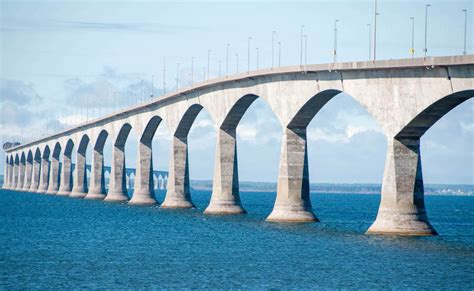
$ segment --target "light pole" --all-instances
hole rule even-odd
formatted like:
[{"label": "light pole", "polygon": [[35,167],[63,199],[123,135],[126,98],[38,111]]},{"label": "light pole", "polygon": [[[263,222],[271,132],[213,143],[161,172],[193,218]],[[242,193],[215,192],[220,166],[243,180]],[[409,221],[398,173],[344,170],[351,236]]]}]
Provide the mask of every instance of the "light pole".
[{"label": "light pole", "polygon": [[166,92],[166,66],[165,57],[163,57],[163,96]]},{"label": "light pole", "polygon": [[194,81],[194,57],[192,57],[191,62],[191,86],[193,85]]},{"label": "light pole", "polygon": [[370,62],[371,58],[372,47],[371,41],[372,35],[371,28],[371,24],[367,24],[368,28],[368,43],[369,41],[368,48],[368,59]]},{"label": "light pole", "polygon": [[211,50],[208,50],[207,66],[207,80],[209,80],[210,66],[210,58]]},{"label": "light pole", "polygon": [[430,4],[426,4],[425,9],[425,31],[424,48],[424,55],[425,59],[427,55],[427,33],[428,17],[428,9],[431,5]]},{"label": "light pole", "polygon": [[304,70],[306,73],[307,57],[307,36],[305,33],[304,38]]},{"label": "light pole", "polygon": [[221,77],[221,63],[220,59],[218,63],[219,65],[219,77]]},{"label": "light pole", "polygon": [[340,21],[336,19],[334,23],[334,49],[333,54],[334,60],[333,58],[333,63],[336,63],[337,59],[337,22],[339,22]]},{"label": "light pole", "polygon": [[463,11],[465,15],[464,36],[464,46],[463,55],[466,55],[467,53],[467,9],[466,9],[461,10]]},{"label": "light pole", "polygon": [[259,67],[259,48],[256,48],[256,68],[258,71]]},{"label": "light pole", "polygon": [[276,31],[272,31],[272,56],[271,58],[272,62],[271,69],[273,69],[274,65],[274,43]]},{"label": "light pole", "polygon": [[414,51],[415,53],[414,46],[414,17],[410,17],[410,18],[412,22],[412,27],[411,40],[411,44],[410,53],[412,58],[414,58]]},{"label": "light pole", "polygon": [[153,86],[154,88],[154,75],[152,75],[151,78],[151,85],[150,92],[151,90],[150,97],[153,98],[154,91]]},{"label": "light pole", "polygon": [[229,48],[230,44],[226,44],[226,76],[228,76],[229,70]]},{"label": "light pole", "polygon": [[300,66],[302,66],[303,60],[303,37],[304,25],[301,25],[301,29],[300,46]]},{"label": "light pole", "polygon": [[143,80],[141,80],[140,95],[140,102],[143,102],[144,101],[143,96]]},{"label": "light pole", "polygon": [[250,37],[248,37],[248,68],[247,73],[249,73],[250,69],[250,42],[252,38]]},{"label": "light pole", "polygon": [[238,75],[239,71],[239,57],[238,53],[235,54],[236,60],[236,72]]},{"label": "light pole", "polygon": [[179,83],[179,72],[180,64],[178,61],[177,65],[176,80],[176,91],[178,91]]},{"label": "light pole", "polygon": [[281,65],[281,43],[279,40],[278,45],[278,67],[282,66]]},{"label": "light pole", "polygon": [[377,18],[378,14],[377,9],[377,0],[375,0],[374,18],[374,49],[373,60],[375,63],[376,59],[376,46],[377,28]]}]

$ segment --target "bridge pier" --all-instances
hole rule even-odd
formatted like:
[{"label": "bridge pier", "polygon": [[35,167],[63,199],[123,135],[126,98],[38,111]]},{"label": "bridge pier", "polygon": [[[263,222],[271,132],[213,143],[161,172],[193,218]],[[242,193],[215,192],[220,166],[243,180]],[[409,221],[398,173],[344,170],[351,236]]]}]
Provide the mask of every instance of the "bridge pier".
[{"label": "bridge pier", "polygon": [[48,187],[48,183],[49,173],[50,163],[47,157],[43,157],[41,161],[40,173],[38,191],[37,189],[37,193],[45,193]]},{"label": "bridge pier", "polygon": [[105,198],[105,183],[104,170],[103,166],[104,166],[103,152],[94,149],[92,158],[93,160],[91,168],[90,184],[88,194],[83,198],[88,199],[94,199],[101,200]]},{"label": "bridge pier", "polygon": [[25,162],[20,160],[18,171],[18,182],[16,186],[16,190],[19,191],[21,191],[22,190],[24,185],[25,171]]},{"label": "bridge pier", "polygon": [[137,204],[152,205],[158,203],[155,197],[154,190],[153,171],[152,148],[151,139],[149,143],[145,143],[140,140],[138,144],[137,155],[137,162],[135,174],[134,189],[132,197],[129,203],[132,204]]},{"label": "bridge pier", "polygon": [[7,158],[5,164],[4,171],[5,175],[4,178],[4,182],[2,186],[2,189],[7,190],[9,189],[10,179],[10,169],[9,158]]},{"label": "bridge pier", "polygon": [[28,191],[31,192],[35,192],[38,190],[40,177],[41,160],[36,157],[34,157],[32,165],[31,182],[30,187]]},{"label": "bridge pier", "polygon": [[86,155],[85,150],[83,153],[78,151],[76,157],[76,162],[75,169],[73,175],[74,176],[73,181],[73,187],[69,197],[78,198],[83,198],[86,196],[87,192],[86,159]]},{"label": "bridge pier", "polygon": [[58,192],[59,188],[59,157],[55,157],[54,154],[51,159],[50,167],[50,171],[48,188],[45,194],[49,194],[54,195]]},{"label": "bridge pier", "polygon": [[424,191],[420,153],[420,142],[419,138],[407,138],[403,139],[389,138],[387,145],[387,155],[385,165],[381,197],[381,201],[376,219],[367,232],[369,234],[388,234],[412,236],[435,235],[437,234],[429,222],[426,212],[424,202]]},{"label": "bridge pier", "polygon": [[26,192],[29,191],[30,185],[31,187],[32,173],[32,163],[31,159],[29,162],[27,159],[25,169],[25,175],[23,188],[22,190]]},{"label": "bridge pier", "polygon": [[12,173],[10,190],[16,190],[16,186],[18,181],[18,166],[17,162],[14,162],[12,168]]},{"label": "bridge pier", "polygon": [[204,211],[205,214],[235,214],[246,213],[246,211],[242,208],[239,193],[238,169],[237,160],[236,127],[226,130],[219,128],[217,132],[217,139],[215,161],[215,165],[213,185],[213,189],[209,206]]},{"label": "bridge pier", "polygon": [[[184,137],[173,136],[170,153],[171,155],[169,163],[169,180],[165,199],[161,207],[164,208],[193,208],[195,207],[191,199],[190,191],[189,178],[188,144],[187,143],[187,131]],[[163,186],[164,182],[159,180],[159,183],[163,183],[159,186]]]},{"label": "bridge pier", "polygon": [[283,133],[278,183],[277,190],[277,195],[274,207],[271,213],[267,218],[267,221],[280,222],[310,222],[319,221],[313,212],[310,197],[310,190],[306,132],[306,128],[285,128]]},{"label": "bridge pier", "polygon": [[61,196],[67,196],[70,194],[71,190],[71,158],[70,154],[65,154],[63,155],[63,159],[60,174],[60,185],[59,189],[56,194],[56,195]]},{"label": "bridge pier", "polygon": [[111,168],[110,178],[109,191],[103,201],[119,202],[128,201],[127,188],[126,190],[125,167],[125,159],[124,146],[116,146],[116,144],[113,148],[113,154]]}]

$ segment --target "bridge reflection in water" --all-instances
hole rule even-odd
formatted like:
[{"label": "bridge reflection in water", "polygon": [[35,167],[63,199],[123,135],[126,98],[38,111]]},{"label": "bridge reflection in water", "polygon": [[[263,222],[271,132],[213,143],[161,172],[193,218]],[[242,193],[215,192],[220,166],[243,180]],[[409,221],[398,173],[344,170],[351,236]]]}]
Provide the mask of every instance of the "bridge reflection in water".
[{"label": "bridge reflection in water", "polygon": [[[126,177],[130,175],[125,165],[125,145],[132,127],[139,135],[133,195],[128,203],[143,204],[155,204],[152,141],[159,124],[165,121],[172,134],[167,193],[161,207],[178,208],[193,207],[190,192],[187,136],[194,121],[203,107],[209,112],[217,129],[217,136],[212,196],[205,214],[234,214],[245,213],[239,195],[236,130],[240,120],[251,104],[258,98],[264,99],[283,127],[277,194],[275,205],[267,220],[279,222],[309,222],[318,220],[313,211],[309,193],[308,153],[306,131],[308,125],[321,108],[335,96],[344,92],[362,105],[381,127],[387,139],[387,152],[381,194],[381,201],[377,216],[367,233],[409,235],[436,235],[435,231],[428,220],[424,204],[424,191],[419,140],[431,126],[453,108],[474,96],[474,55],[467,56],[437,57],[369,62],[360,62],[284,67],[276,69],[267,69],[210,80],[125,110],[25,144],[5,144],[6,157],[5,168],[6,178],[5,189],[28,191],[110,201],[128,201]],[[107,138],[113,143],[109,189],[106,194],[103,149]],[[89,145],[93,148],[89,182],[87,179],[86,151]],[[75,154],[76,170],[72,171],[71,158]]]}]

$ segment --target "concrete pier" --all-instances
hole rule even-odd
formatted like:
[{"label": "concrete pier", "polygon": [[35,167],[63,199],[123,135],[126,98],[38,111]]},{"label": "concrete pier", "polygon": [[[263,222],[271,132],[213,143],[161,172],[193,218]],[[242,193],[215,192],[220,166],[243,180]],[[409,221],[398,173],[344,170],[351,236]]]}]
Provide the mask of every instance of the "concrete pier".
[{"label": "concrete pier", "polygon": [[68,150],[68,146],[66,146],[66,149],[64,155],[63,153],[63,158],[60,176],[60,186],[58,191],[55,195],[62,196],[68,196],[71,192],[72,188],[71,181],[71,157],[72,145],[70,145]]},{"label": "concrete pier", "polygon": [[104,199],[106,195],[105,192],[105,183],[104,170],[103,149],[97,150],[99,149],[94,148],[92,158],[93,159],[90,180],[90,184],[88,194],[83,198],[88,199],[93,199],[100,200]]},{"label": "concrete pier", "polygon": [[246,213],[241,204],[239,193],[238,170],[237,159],[236,128],[227,130],[218,129],[217,134],[217,139],[215,159],[215,165],[212,194],[209,206],[204,211],[205,214],[235,214]]},{"label": "concrete pier", "polygon": [[84,198],[86,195],[88,190],[87,190],[86,167],[85,168],[86,162],[85,150],[82,154],[79,150],[77,153],[76,160],[75,169],[73,173],[73,187],[69,196],[69,197],[80,198]]},{"label": "concrete pier", "polygon": [[22,191],[23,190],[25,174],[25,158],[23,154],[20,160],[18,171],[18,181],[16,186],[16,190],[18,191]]},{"label": "concrete pier", "polygon": [[165,199],[161,206],[163,208],[193,208],[194,205],[191,199],[190,191],[189,176],[188,146],[187,141],[187,136],[189,129],[182,136],[173,136],[171,146],[169,168],[169,173],[168,186]]},{"label": "concrete pier", "polygon": [[114,146],[112,152],[112,161],[110,178],[109,191],[106,196],[104,200],[114,202],[123,202],[129,200],[127,193],[126,187],[125,168],[125,158],[124,147],[120,147]]},{"label": "concrete pier", "polygon": [[282,222],[311,222],[318,221],[313,212],[310,197],[310,189],[308,165],[308,159],[306,133],[306,128],[296,128],[292,129],[286,128],[283,134],[281,146],[280,166],[277,191],[277,195],[274,207],[270,215],[268,216],[267,221]]},{"label": "concrete pier", "polygon": [[30,151],[30,153],[28,155],[26,160],[25,173],[24,183],[22,191],[26,191],[25,192],[29,191],[29,190],[31,186],[32,172],[32,168],[33,158]]},{"label": "concrete pier", "polygon": [[7,155],[4,169],[4,174],[5,172],[4,179],[4,184],[2,185],[2,189],[7,190],[9,189],[10,185],[11,168],[10,165],[10,159]]},{"label": "concrete pier", "polygon": [[152,148],[151,139],[145,140],[143,139],[138,142],[137,157],[137,161],[136,174],[134,184],[134,189],[132,197],[129,203],[134,204],[152,205],[158,203],[155,197],[154,191],[153,170]]},{"label": "concrete pier", "polygon": [[54,195],[58,193],[59,187],[59,182],[60,176],[59,178],[60,173],[59,172],[60,168],[59,155],[60,148],[55,148],[52,155],[51,160],[50,167],[50,171],[48,187],[46,194]]},{"label": "concrete pier", "polygon": [[40,171],[41,171],[40,175],[39,184],[38,188],[37,193],[44,193],[46,192],[48,187],[49,173],[50,166],[49,157],[49,149],[47,155],[43,155],[41,162],[41,164]]},{"label": "concrete pier", "polygon": [[39,151],[36,151],[36,152],[33,159],[32,170],[31,179],[31,183],[30,187],[28,191],[31,192],[35,192],[38,190],[40,177],[41,173],[40,174],[41,166],[41,157]]},{"label": "concrete pier", "polygon": [[424,191],[420,153],[420,139],[388,139],[387,154],[385,165],[381,197],[381,201],[376,220],[366,233],[373,234],[391,234],[411,236],[436,235],[436,232],[429,222],[427,216],[424,203]]}]

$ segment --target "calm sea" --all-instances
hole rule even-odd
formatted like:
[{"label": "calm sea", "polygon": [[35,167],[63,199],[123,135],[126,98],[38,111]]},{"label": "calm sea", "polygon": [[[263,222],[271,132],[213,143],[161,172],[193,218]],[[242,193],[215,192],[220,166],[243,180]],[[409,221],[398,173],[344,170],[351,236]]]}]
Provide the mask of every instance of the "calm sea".
[{"label": "calm sea", "polygon": [[[356,289],[365,288],[379,288],[474,289],[474,197],[452,196],[427,196],[426,202],[430,220],[439,233],[438,237],[409,238],[403,237],[371,236],[363,235],[375,217],[379,201],[379,195],[344,195],[314,194],[312,200],[315,211],[322,222],[299,225],[291,225],[268,223],[264,220],[271,210],[276,193],[245,192],[240,195],[248,215],[221,217],[206,216],[201,213],[209,201],[210,191],[194,191],[192,195],[198,209],[174,211],[150,207],[134,206],[18,192],[0,191],[0,289],[141,288],[309,288],[313,289],[342,288]],[[164,192],[157,196],[162,202]]]}]

